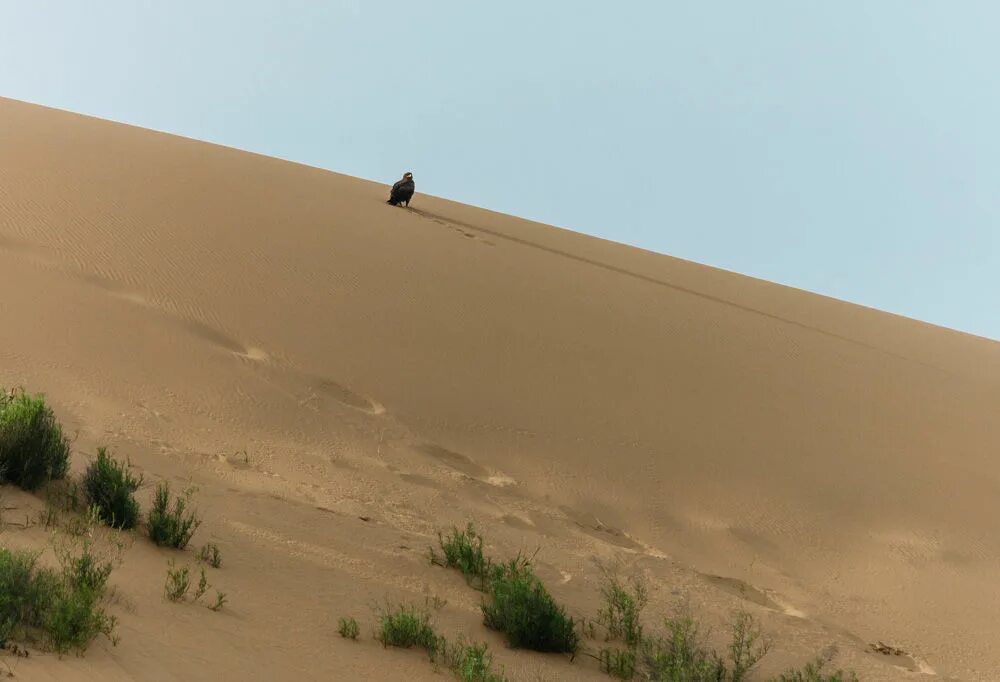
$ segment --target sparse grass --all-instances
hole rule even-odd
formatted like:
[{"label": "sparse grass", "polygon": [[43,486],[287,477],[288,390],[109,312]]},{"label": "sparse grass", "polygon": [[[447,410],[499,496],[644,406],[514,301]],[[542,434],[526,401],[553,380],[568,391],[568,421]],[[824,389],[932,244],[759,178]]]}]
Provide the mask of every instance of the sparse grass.
[{"label": "sparse grass", "polygon": [[147,523],[149,538],[158,545],[181,549],[185,548],[201,522],[194,512],[187,511],[187,506],[190,500],[190,492],[178,496],[174,501],[172,509],[170,503],[170,490],[169,483],[163,482],[156,487],[153,506],[148,515]]},{"label": "sparse grass", "polygon": [[823,670],[828,662],[825,658],[820,657],[806,664],[803,668],[796,670],[789,670],[773,679],[773,682],[859,682],[854,672],[845,672],[840,670],[830,673],[824,673]]},{"label": "sparse grass", "polygon": [[26,490],[33,491],[49,481],[64,478],[68,472],[70,451],[68,442],[52,410],[46,405],[43,396],[30,396],[19,390],[9,392],[0,388],[0,482],[11,482]]},{"label": "sparse grass", "polygon": [[644,639],[640,648],[640,665],[647,679],[661,681],[683,680],[693,682],[721,682],[729,679],[724,662],[715,652],[706,648],[701,644],[698,624],[688,616],[665,620],[666,635],[662,637]]},{"label": "sparse grass", "polygon": [[607,631],[607,640],[621,640],[631,649],[637,648],[642,641],[643,627],[640,622],[640,615],[648,600],[648,593],[645,583],[639,579],[633,579],[630,590],[614,573],[606,572],[601,588],[604,604],[599,611],[597,620]]},{"label": "sparse grass", "polygon": [[462,642],[452,645],[447,644],[442,637],[439,655],[447,667],[451,669],[461,682],[508,682],[501,668],[498,672],[494,670],[493,658],[485,643],[468,643]]},{"label": "sparse grass", "polygon": [[432,563],[461,571],[466,580],[477,589],[486,590],[494,562],[483,554],[483,538],[476,531],[472,522],[469,522],[463,531],[454,526],[448,536],[438,533],[441,555],[434,548],[430,548],[430,558]]},{"label": "sparse grass", "polygon": [[201,547],[198,558],[212,567],[217,569],[221,567],[221,553],[217,545],[213,543],[207,543]]},{"label": "sparse grass", "polygon": [[376,639],[386,647],[412,648],[417,647],[424,649],[433,658],[439,644],[439,639],[431,624],[429,613],[414,606],[406,605],[401,605],[394,609],[386,609],[379,614],[376,635]]},{"label": "sparse grass", "polygon": [[199,582],[194,594],[194,600],[197,601],[204,595],[210,586],[207,580],[204,568],[200,569],[200,575]]},{"label": "sparse grass", "polygon": [[227,594],[217,590],[216,595],[216,601],[211,605],[207,608],[217,612],[227,603]]},{"label": "sparse grass", "polygon": [[357,621],[352,617],[340,617],[338,624],[338,631],[341,637],[346,639],[357,640],[360,633],[360,629]]},{"label": "sparse grass", "polygon": [[166,582],[165,583],[165,595],[168,600],[175,602],[179,602],[184,600],[190,587],[190,572],[188,567],[176,568],[174,562],[170,561],[168,565]]},{"label": "sparse grass", "polygon": [[603,648],[600,653],[599,657],[601,670],[612,677],[623,680],[632,680],[636,673],[636,669],[637,655],[635,649],[629,649],[623,650],[617,649]]},{"label": "sparse grass", "polygon": [[555,602],[542,583],[534,574],[529,560],[520,555],[505,564],[494,566],[490,577],[488,595],[482,606],[485,626],[503,632],[509,645],[515,648],[525,648],[543,652],[558,652],[575,653],[580,645],[573,618],[567,616],[563,608]]},{"label": "sparse grass", "polygon": [[[507,682],[502,670],[494,671],[492,655],[485,644],[464,642],[450,643],[445,637],[438,635],[435,631],[428,611],[412,605],[401,605],[379,610],[375,637],[384,647],[419,648],[424,650],[432,662],[448,668],[463,682]],[[352,618],[340,618],[338,631],[343,638],[356,639],[359,631],[357,622]]]},{"label": "sparse grass", "polygon": [[534,575],[530,560],[520,554],[505,564],[497,564],[483,552],[483,538],[470,522],[463,531],[454,526],[448,536],[439,533],[440,554],[431,547],[430,554],[432,563],[461,571],[470,585],[487,593],[482,608],[485,626],[504,633],[509,644],[516,648],[526,648],[544,652],[564,652],[575,653],[580,643],[573,619],[566,616],[564,609],[556,603],[539,579]]},{"label": "sparse grass", "polygon": [[117,621],[102,608],[113,563],[96,556],[89,541],[77,544],[75,550],[56,551],[61,563],[61,571],[38,565],[38,554],[0,548],[0,643],[5,647],[10,640],[29,641],[62,653],[72,651],[83,652],[94,638],[102,634],[117,643],[114,633]]},{"label": "sparse grass", "polygon": [[83,488],[90,503],[98,509],[101,521],[113,528],[124,529],[134,528],[138,523],[140,516],[139,503],[135,500],[134,493],[142,485],[142,475],[137,477],[130,473],[126,464],[108,455],[104,447],[98,448],[96,460],[88,466],[83,479]]}]

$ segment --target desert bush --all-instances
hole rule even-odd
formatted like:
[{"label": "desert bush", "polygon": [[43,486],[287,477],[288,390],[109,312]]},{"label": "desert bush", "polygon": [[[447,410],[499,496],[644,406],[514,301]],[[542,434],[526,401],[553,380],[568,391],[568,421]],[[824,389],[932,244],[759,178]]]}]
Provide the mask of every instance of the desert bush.
[{"label": "desert bush", "polygon": [[567,616],[563,608],[555,602],[539,579],[534,575],[530,561],[520,555],[505,564],[494,566],[491,572],[487,597],[482,604],[485,626],[503,632],[509,645],[515,648],[525,648],[543,652],[562,652],[575,653],[579,645],[579,638],[572,618]]},{"label": "desert bush", "polygon": [[221,553],[217,545],[213,543],[206,543],[201,549],[198,556],[199,560],[209,564],[212,567],[217,569],[221,567]]},{"label": "desert bush", "polygon": [[431,548],[430,553],[431,562],[438,565],[459,570],[470,584],[481,590],[486,590],[493,563],[483,552],[483,537],[476,532],[473,524],[469,522],[463,531],[454,526],[448,536],[438,533],[441,555]]},{"label": "desert bush", "polygon": [[168,564],[167,574],[164,591],[167,599],[174,602],[178,602],[184,600],[190,587],[190,573],[189,568],[185,566],[180,568],[175,567],[174,561],[170,561]]},{"label": "desert bush", "polygon": [[338,631],[341,637],[353,640],[357,640],[360,630],[358,623],[353,617],[340,617],[338,624]]},{"label": "desert bush", "polygon": [[498,671],[494,670],[492,654],[490,653],[486,644],[460,642],[454,645],[449,645],[442,640],[442,648],[446,652],[443,657],[446,664],[461,682],[503,682],[507,681],[502,669]]},{"label": "desert bush", "polygon": [[226,593],[220,591],[216,591],[216,601],[211,605],[207,607],[214,611],[219,611],[228,601]]},{"label": "desert bush", "polygon": [[9,392],[0,388],[0,481],[11,482],[26,490],[33,490],[50,481],[64,478],[68,472],[70,449],[61,427],[42,396],[30,396],[22,391]]},{"label": "desert bush", "polygon": [[638,649],[639,667],[646,679],[667,681],[682,680],[693,682],[742,682],[751,668],[767,653],[770,645],[762,636],[755,619],[747,613],[739,613],[732,626],[731,641],[727,648],[728,658],[702,645],[698,623],[688,616],[672,618],[665,621],[666,636],[643,639]]},{"label": "desert bush", "polygon": [[142,485],[142,477],[131,475],[126,464],[108,455],[104,447],[98,448],[96,460],[89,465],[83,477],[83,487],[89,503],[98,509],[100,520],[111,527],[121,529],[131,529],[137,525],[140,515],[139,505],[134,496],[135,491]]},{"label": "desert bush", "polygon": [[636,673],[636,651],[632,649],[621,650],[617,649],[603,648],[600,653],[599,659],[601,670],[612,677],[623,680],[632,680]]},{"label": "desert bush", "polygon": [[607,640],[621,640],[631,649],[637,648],[643,639],[643,628],[640,622],[640,615],[648,600],[647,590],[644,582],[638,579],[633,579],[630,590],[614,573],[607,572],[601,586],[601,593],[604,604],[599,611],[597,620],[607,631]]},{"label": "desert bush", "polygon": [[382,643],[384,647],[394,647],[407,648],[418,647],[427,651],[429,655],[433,657],[438,648],[439,640],[431,624],[429,613],[413,606],[401,605],[394,609],[387,609],[379,614],[377,624],[376,639]]},{"label": "desert bush", "polygon": [[116,620],[107,614],[102,605],[105,597],[107,581],[112,569],[112,564],[97,557],[88,543],[83,543],[78,551],[59,556],[63,563],[61,571],[39,566],[37,554],[0,548],[0,646],[13,639],[31,641],[61,653],[76,651],[82,653],[94,638],[102,633],[115,643],[114,631]]},{"label": "desert bush", "polygon": [[855,673],[840,670],[830,673],[824,673],[823,670],[828,662],[825,658],[820,657],[808,663],[802,669],[791,669],[774,678],[772,682],[859,682]]},{"label": "desert bush", "polygon": [[195,513],[186,511],[189,500],[189,494],[178,496],[174,501],[172,509],[170,503],[170,490],[169,483],[163,482],[158,485],[155,492],[153,505],[148,515],[147,526],[149,537],[155,544],[180,549],[185,548],[201,522]]}]

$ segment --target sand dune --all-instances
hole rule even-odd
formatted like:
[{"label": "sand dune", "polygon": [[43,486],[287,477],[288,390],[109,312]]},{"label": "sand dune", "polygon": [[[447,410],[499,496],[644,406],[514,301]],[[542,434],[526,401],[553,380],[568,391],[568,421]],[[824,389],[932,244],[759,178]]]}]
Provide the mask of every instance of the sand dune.
[{"label": "sand dune", "polygon": [[[218,613],[166,603],[161,596],[167,553],[138,539],[113,579],[123,599],[119,646],[100,642],[82,659],[41,655],[16,663],[23,679],[440,679],[418,654],[341,641],[336,617],[353,613],[369,628],[372,601],[440,596],[449,602],[436,616],[443,630],[488,641],[513,679],[604,679],[593,661],[510,651],[479,623],[478,598],[458,577],[428,564],[425,552],[437,529],[474,518],[497,550],[541,547],[538,570],[573,614],[594,614],[599,561],[618,560],[650,580],[658,609],[683,597],[708,623],[720,623],[736,608],[750,608],[776,640],[762,677],[837,645],[836,663],[868,679],[1000,679],[997,618],[1000,608],[1000,344],[719,270],[419,194],[410,210],[388,207],[385,186],[252,154],[13,101],[0,99],[0,383],[42,391],[77,435],[75,470],[103,443],[135,462],[148,479],[195,483],[205,521],[197,539],[217,541],[227,560],[218,580],[230,596],[230,608]],[[42,543],[44,530],[6,528],[4,543]],[[913,657],[889,657],[865,651],[875,639],[894,643]],[[4,489],[5,504],[26,512],[42,502]]]}]

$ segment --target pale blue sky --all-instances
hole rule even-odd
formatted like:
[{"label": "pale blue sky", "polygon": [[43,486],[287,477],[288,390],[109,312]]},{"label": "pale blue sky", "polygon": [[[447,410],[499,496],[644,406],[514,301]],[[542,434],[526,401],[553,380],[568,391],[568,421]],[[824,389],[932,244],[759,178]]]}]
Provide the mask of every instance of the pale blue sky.
[{"label": "pale blue sky", "polygon": [[0,0],[0,94],[230,145],[388,183],[411,169],[421,190],[1000,339],[1000,80],[1000,3],[896,0],[671,2],[397,0],[282,1]]}]

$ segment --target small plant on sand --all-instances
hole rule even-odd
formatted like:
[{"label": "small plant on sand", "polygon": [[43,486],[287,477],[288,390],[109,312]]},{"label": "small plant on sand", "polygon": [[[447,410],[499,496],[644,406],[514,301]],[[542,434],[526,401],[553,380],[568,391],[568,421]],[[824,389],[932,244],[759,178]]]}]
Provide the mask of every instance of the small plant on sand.
[{"label": "small plant on sand", "polygon": [[165,583],[165,595],[167,599],[174,602],[178,602],[184,600],[190,587],[190,572],[188,567],[176,568],[174,562],[170,561],[168,565],[166,582]]},{"label": "small plant on sand", "polygon": [[198,559],[217,569],[221,567],[221,553],[217,545],[213,543],[206,543],[201,549],[198,555]]},{"label": "small plant on sand", "polygon": [[57,557],[62,565],[59,571],[38,565],[38,554],[0,548],[0,645],[6,646],[10,640],[30,641],[61,653],[76,651],[81,654],[94,638],[102,634],[117,644],[115,633],[116,620],[103,609],[108,578],[112,570],[112,561],[100,558],[89,541],[57,548]]},{"label": "small plant on sand", "polygon": [[434,564],[459,570],[470,584],[481,590],[486,590],[493,563],[483,552],[483,537],[476,532],[473,524],[469,522],[463,531],[454,526],[448,536],[438,533],[441,555],[434,548],[430,548],[430,560]]},{"label": "small plant on sand", "polygon": [[431,624],[429,613],[413,606],[401,605],[394,609],[386,609],[379,614],[377,623],[376,638],[385,647],[394,647],[407,648],[418,647],[427,651],[430,656],[434,656],[439,644],[439,639]]},{"label": "small plant on sand", "polygon": [[200,569],[200,577],[199,582],[194,594],[194,600],[197,601],[204,595],[210,586],[207,580],[204,568]]},{"label": "small plant on sand", "polygon": [[220,610],[227,602],[227,594],[217,590],[216,595],[216,601],[212,605],[208,606],[209,609],[216,612]]},{"label": "small plant on sand", "polygon": [[70,453],[69,444],[53,412],[46,404],[42,396],[30,396],[22,391],[9,392],[0,388],[0,482],[10,482],[26,490],[35,490],[47,482],[64,478],[68,474]]},{"label": "small plant on sand", "polygon": [[163,482],[158,485],[155,492],[153,506],[148,515],[147,523],[149,538],[158,545],[181,549],[185,548],[201,522],[195,513],[187,511],[187,505],[190,499],[190,492],[176,498],[171,509],[169,483]]},{"label": "small plant on sand", "polygon": [[133,495],[142,483],[142,477],[131,475],[126,464],[108,455],[104,447],[98,449],[96,460],[89,465],[83,479],[83,488],[91,505],[96,506],[101,520],[111,527],[121,529],[131,529],[137,525],[140,515],[139,506]]},{"label": "small plant on sand", "polygon": [[604,603],[598,614],[598,621],[607,630],[607,640],[621,640],[631,649],[637,648],[643,639],[643,627],[640,622],[640,615],[649,600],[645,583],[640,578],[633,579],[629,589],[612,571],[606,571],[601,587],[601,592]]},{"label": "small plant on sand", "polygon": [[357,621],[352,617],[340,617],[338,624],[338,631],[341,637],[346,639],[357,640],[360,633],[360,629]]},{"label": "small plant on sand", "polygon": [[818,657],[813,661],[806,664],[803,668],[795,670],[789,670],[775,678],[771,682],[859,682],[855,673],[838,670],[829,674],[823,671],[829,660],[823,657]]},{"label": "small plant on sand", "polygon": [[515,648],[525,648],[543,652],[563,652],[575,654],[580,643],[574,622],[556,602],[533,572],[530,560],[520,555],[504,564],[495,566],[490,577],[487,596],[482,605],[485,626],[504,633],[509,645]]},{"label": "small plant on sand", "polygon": [[623,650],[608,648],[603,648],[600,652],[599,658],[601,670],[612,677],[623,680],[632,680],[636,673],[636,651],[632,649]]},{"label": "small plant on sand", "polygon": [[508,682],[501,667],[499,671],[494,671],[493,658],[486,644],[459,642],[455,644],[448,644],[442,637],[437,656],[456,676],[462,682]]},{"label": "small plant on sand", "polygon": [[693,682],[742,682],[751,668],[768,652],[770,643],[762,637],[756,621],[748,613],[739,613],[732,627],[732,635],[727,658],[702,645],[698,623],[687,615],[665,620],[666,636],[643,639],[639,652],[639,668],[648,680],[689,680]]}]

